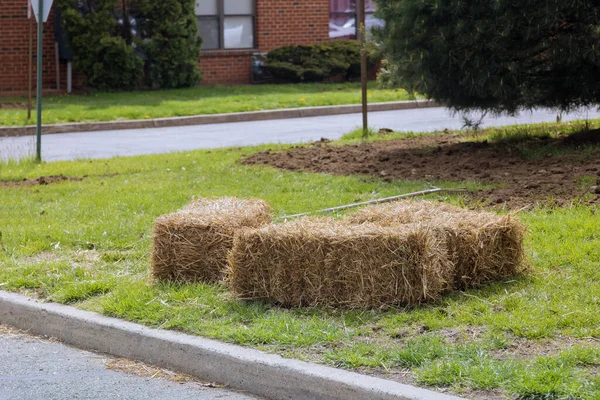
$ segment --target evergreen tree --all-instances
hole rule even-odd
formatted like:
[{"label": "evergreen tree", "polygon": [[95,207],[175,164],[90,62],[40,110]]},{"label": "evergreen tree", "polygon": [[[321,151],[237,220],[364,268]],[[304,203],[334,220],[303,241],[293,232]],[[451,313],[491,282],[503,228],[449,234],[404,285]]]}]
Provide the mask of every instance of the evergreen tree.
[{"label": "evergreen tree", "polygon": [[196,24],[195,9],[195,0],[56,0],[62,12],[63,25],[69,36],[74,54],[75,69],[85,75],[87,84],[95,88],[117,90],[138,88],[143,81],[145,63],[147,67],[146,79],[151,87],[170,88],[195,86],[201,77],[198,66],[200,43]]},{"label": "evergreen tree", "polygon": [[378,0],[378,14],[385,22],[385,26],[375,31],[388,64],[388,80],[412,92],[420,93],[458,110],[481,110],[496,113],[513,113],[520,109],[529,109],[542,106],[563,110],[600,103],[600,0]]},{"label": "evergreen tree", "polygon": [[135,53],[131,43],[121,36],[121,30],[114,14],[117,7],[115,0],[92,0],[88,1],[74,0],[58,0],[57,5],[60,9],[64,27],[69,36],[74,55],[74,64],[77,71],[83,73],[87,84],[98,89],[135,89],[143,79],[143,61]]},{"label": "evergreen tree", "polygon": [[138,35],[140,39],[138,43],[147,56],[148,82],[151,87],[171,88],[188,87],[196,85],[201,77],[198,64],[201,41],[198,36],[195,14],[195,0],[131,0],[131,9],[137,23]]}]

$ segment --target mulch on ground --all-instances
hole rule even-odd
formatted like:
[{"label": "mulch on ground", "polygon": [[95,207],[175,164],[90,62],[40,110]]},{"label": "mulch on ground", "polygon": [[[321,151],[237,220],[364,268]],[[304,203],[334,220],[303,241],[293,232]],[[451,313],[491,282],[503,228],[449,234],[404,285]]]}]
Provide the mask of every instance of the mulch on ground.
[{"label": "mulch on ground", "polygon": [[[587,194],[586,201],[600,203],[600,151],[577,151],[578,146],[599,143],[600,133],[593,131],[589,133],[574,135],[562,139],[548,138],[534,138],[517,143],[477,141],[465,141],[466,135],[432,135],[343,146],[333,145],[326,140],[319,141],[308,147],[298,146],[282,151],[268,151],[257,153],[242,160],[243,164],[258,165],[268,165],[294,171],[298,170],[339,175],[363,174],[373,176],[389,182],[394,180],[476,182],[488,183],[498,187],[491,190],[483,190],[473,194],[473,199],[488,204],[505,204],[512,208],[521,207],[532,204],[563,204]],[[562,154],[549,154],[534,160],[525,158],[517,146],[552,146],[567,150]]]}]

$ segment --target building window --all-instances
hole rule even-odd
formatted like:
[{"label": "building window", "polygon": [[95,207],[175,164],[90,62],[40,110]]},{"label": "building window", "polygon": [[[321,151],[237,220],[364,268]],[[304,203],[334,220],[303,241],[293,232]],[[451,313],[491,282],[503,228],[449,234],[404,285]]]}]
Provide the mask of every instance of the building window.
[{"label": "building window", "polygon": [[[330,0],[330,22],[329,26],[331,39],[356,39],[358,35],[357,14],[356,0]],[[375,7],[375,0],[365,0],[365,22],[367,33],[373,26],[382,26],[382,21],[374,17]]]},{"label": "building window", "polygon": [[200,37],[203,39],[202,50],[254,48],[255,44],[254,34],[255,28],[255,0],[197,0],[196,5],[197,24]]}]

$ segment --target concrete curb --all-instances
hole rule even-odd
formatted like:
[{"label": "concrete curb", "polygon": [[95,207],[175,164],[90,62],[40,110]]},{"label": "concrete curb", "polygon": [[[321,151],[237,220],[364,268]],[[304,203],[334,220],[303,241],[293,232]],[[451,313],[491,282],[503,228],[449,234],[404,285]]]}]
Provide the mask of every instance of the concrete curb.
[{"label": "concrete curb", "polygon": [[[81,123],[45,125],[42,130],[43,134],[50,134],[132,129],[156,128],[237,122],[257,121],[347,114],[358,113],[362,111],[361,105],[326,106],[263,111],[207,115],[139,120]],[[408,101],[369,104],[369,111],[373,112],[438,107],[440,104],[427,100]],[[21,127],[0,127],[0,137],[30,136],[36,133],[36,126],[25,126]]]},{"label": "concrete curb", "polygon": [[382,379],[366,376],[329,367],[292,360],[254,350],[175,332],[154,329],[62,305],[41,303],[24,296],[0,291],[0,322],[32,333],[56,338],[63,342],[82,348],[140,361],[188,374],[201,379],[226,385],[231,388],[241,390],[270,399],[383,400],[397,399],[416,400],[455,400],[459,398]]}]

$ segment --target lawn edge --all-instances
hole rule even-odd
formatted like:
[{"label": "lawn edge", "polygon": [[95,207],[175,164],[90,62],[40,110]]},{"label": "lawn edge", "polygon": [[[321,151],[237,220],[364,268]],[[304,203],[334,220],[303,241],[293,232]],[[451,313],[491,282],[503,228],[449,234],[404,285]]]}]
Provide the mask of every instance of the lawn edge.
[{"label": "lawn edge", "polygon": [[[309,107],[221,114],[212,114],[177,117],[135,120],[97,122],[88,122],[61,124],[51,124],[43,126],[42,133],[47,134],[72,133],[99,131],[172,127],[209,124],[256,121],[297,118],[359,113],[363,110],[360,104],[347,105]],[[370,112],[402,110],[421,108],[441,107],[438,103],[428,100],[411,100],[407,101],[374,103],[368,105]],[[0,127],[0,137],[13,137],[34,135],[37,129],[33,124],[28,126],[8,127]]]},{"label": "lawn edge", "polygon": [[56,338],[65,343],[76,347],[135,360],[191,375],[200,379],[225,385],[229,388],[243,391],[270,399],[309,399],[354,400],[365,399],[382,400],[395,399],[418,400],[455,400],[459,398],[412,386],[320,365],[293,360],[247,348],[176,332],[155,329],[67,306],[51,303],[43,303],[22,295],[0,291],[0,323],[36,334]]}]

